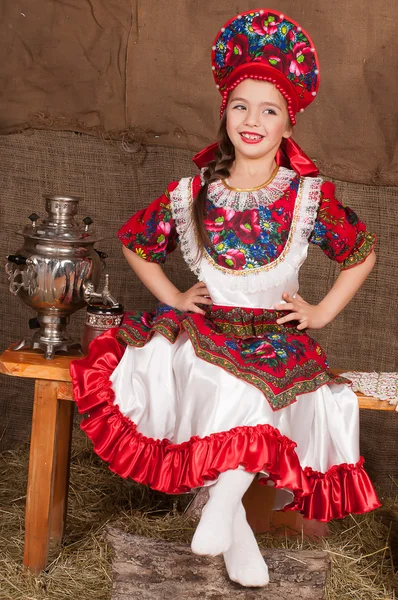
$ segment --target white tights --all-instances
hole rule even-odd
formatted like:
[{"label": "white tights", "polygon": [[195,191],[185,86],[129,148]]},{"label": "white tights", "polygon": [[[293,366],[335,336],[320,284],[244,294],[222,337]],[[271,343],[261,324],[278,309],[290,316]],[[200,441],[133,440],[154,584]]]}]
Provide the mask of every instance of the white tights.
[{"label": "white tights", "polygon": [[202,516],[194,535],[191,546],[192,550],[195,554],[213,556],[223,554],[228,574],[231,580],[248,587],[258,587],[265,586],[268,582],[268,570],[259,550],[253,533],[247,522],[244,508],[242,504],[242,498],[254,478],[255,474],[249,473],[241,469],[227,471],[221,474],[216,484],[209,488],[209,499],[202,512]]}]

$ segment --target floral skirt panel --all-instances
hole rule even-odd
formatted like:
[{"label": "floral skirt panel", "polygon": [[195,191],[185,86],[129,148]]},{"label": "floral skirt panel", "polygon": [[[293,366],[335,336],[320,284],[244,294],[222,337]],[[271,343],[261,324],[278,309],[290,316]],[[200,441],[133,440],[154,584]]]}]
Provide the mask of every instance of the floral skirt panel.
[{"label": "floral skirt panel", "polygon": [[118,332],[118,339],[130,346],[141,347],[147,344],[156,331],[173,344],[183,332],[187,333],[198,357],[225,370],[259,389],[274,411],[281,409],[296,401],[296,396],[312,391],[329,382],[349,383],[347,379],[334,375],[328,367],[326,356],[319,344],[293,324],[279,325],[275,322],[283,315],[283,311],[235,307],[213,306],[207,310],[206,315],[181,312],[161,303],[155,313],[141,312],[126,313],[122,327]]}]

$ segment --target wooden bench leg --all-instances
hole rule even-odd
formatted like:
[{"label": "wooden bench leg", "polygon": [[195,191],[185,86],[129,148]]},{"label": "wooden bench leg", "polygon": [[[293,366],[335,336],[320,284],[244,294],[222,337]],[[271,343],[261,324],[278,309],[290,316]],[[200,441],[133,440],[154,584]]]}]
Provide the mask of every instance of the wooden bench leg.
[{"label": "wooden bench leg", "polygon": [[60,542],[63,534],[66,521],[67,502],[69,481],[70,459],[72,435],[74,404],[72,401],[62,400],[58,400],[58,433],[56,443],[56,456],[51,515],[50,538],[56,542]]},{"label": "wooden bench leg", "polygon": [[294,511],[272,511],[277,491],[274,488],[259,484],[255,479],[244,496],[243,501],[246,510],[247,520],[255,533],[264,533],[269,531],[275,534],[291,536],[303,535],[312,538],[319,538],[327,535],[328,531],[327,523],[304,519],[301,514]]},{"label": "wooden bench leg", "polygon": [[58,417],[57,381],[36,380],[35,385],[29,465],[26,505],[25,532],[24,565],[37,573],[46,567],[48,551],[51,517],[53,481],[54,481]]}]

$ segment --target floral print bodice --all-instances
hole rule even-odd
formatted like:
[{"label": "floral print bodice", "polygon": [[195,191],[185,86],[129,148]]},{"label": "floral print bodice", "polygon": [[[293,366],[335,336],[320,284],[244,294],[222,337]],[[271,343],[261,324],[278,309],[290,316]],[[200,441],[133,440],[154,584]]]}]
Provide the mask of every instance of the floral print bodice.
[{"label": "floral print bodice", "polygon": [[258,269],[274,261],[281,253],[286,245],[291,227],[299,179],[295,178],[284,192],[281,197],[267,206],[262,205],[242,210],[237,210],[227,205],[217,207],[211,199],[207,199],[205,226],[208,232],[212,247],[206,249],[207,254],[216,265],[237,271]]},{"label": "floral print bodice", "polygon": [[[344,270],[364,261],[375,245],[375,236],[367,231],[366,227],[353,210],[341,204],[334,196],[335,185],[317,178],[301,178],[291,171],[283,168],[281,179],[261,196],[257,206],[254,194],[242,203],[242,194],[235,194],[233,202],[224,201],[220,195],[209,193],[205,225],[213,246],[205,251],[206,260],[225,273],[234,272],[246,275],[273,268],[287,255],[293,234],[303,242],[318,245],[329,258],[340,263]],[[197,272],[194,262],[196,237],[192,229],[190,206],[201,185],[200,176],[171,183],[163,194],[146,208],[140,210],[121,227],[118,234],[123,244],[149,262],[163,263],[168,253],[181,244],[184,256],[191,269]]]}]

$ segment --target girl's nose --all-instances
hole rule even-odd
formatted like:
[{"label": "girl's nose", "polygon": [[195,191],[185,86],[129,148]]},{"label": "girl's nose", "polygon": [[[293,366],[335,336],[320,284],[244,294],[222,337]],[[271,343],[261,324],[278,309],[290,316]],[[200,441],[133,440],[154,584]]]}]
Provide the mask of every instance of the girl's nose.
[{"label": "girl's nose", "polygon": [[246,118],[245,125],[249,127],[257,127],[260,125],[258,116],[254,113],[248,113],[246,116]]}]

